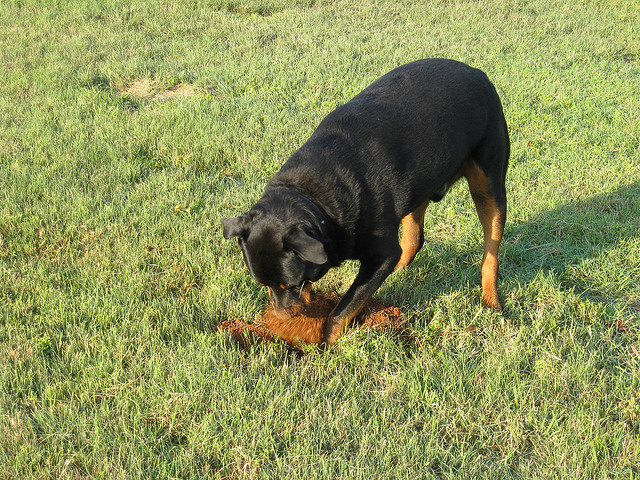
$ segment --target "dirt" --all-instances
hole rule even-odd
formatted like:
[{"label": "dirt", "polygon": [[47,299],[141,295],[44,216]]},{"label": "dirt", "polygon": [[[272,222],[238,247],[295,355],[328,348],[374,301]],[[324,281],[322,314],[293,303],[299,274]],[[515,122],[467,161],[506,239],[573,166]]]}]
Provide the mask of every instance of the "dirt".
[{"label": "dirt", "polygon": [[[305,344],[322,344],[323,329],[329,315],[340,299],[337,295],[315,294],[312,300],[299,315],[283,318],[275,313],[271,305],[267,306],[263,313],[257,315],[251,324],[238,319],[223,321],[219,328],[230,333],[232,337],[243,347],[261,341],[275,341],[279,338],[295,348]],[[374,299],[370,299],[353,321],[350,328],[360,328],[372,331],[388,331],[396,333],[405,338],[409,338],[412,334],[403,326],[406,320],[398,307]]]}]

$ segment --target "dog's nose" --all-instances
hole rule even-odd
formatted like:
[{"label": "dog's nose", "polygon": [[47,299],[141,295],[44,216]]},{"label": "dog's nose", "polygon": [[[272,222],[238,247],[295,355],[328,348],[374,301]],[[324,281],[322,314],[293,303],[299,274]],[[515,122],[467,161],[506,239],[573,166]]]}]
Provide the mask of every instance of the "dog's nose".
[{"label": "dog's nose", "polygon": [[283,318],[286,316],[294,316],[300,314],[304,308],[304,303],[301,299],[294,295],[289,291],[285,290],[280,292],[270,288],[270,296],[272,304],[277,315]]},{"label": "dog's nose", "polygon": [[276,303],[272,301],[273,310],[277,317],[281,319],[289,319],[293,317],[297,316],[303,312],[304,306],[302,303],[297,302],[293,304],[287,308],[280,308]]}]

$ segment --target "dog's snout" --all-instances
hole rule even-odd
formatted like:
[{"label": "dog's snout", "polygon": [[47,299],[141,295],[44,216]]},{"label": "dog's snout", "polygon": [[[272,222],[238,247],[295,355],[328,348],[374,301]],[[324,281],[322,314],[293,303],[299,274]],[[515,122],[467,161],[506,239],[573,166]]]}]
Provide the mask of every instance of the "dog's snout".
[{"label": "dog's snout", "polygon": [[294,316],[300,314],[303,310],[306,304],[309,302],[310,296],[306,289],[302,288],[298,289],[294,288],[289,289],[285,288],[275,288],[269,287],[269,295],[275,311],[282,316]]}]

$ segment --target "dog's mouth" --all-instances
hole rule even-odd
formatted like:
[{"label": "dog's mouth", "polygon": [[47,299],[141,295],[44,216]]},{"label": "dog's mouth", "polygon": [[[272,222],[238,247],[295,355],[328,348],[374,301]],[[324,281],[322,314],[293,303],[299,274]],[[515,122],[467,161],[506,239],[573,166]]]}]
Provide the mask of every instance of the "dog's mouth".
[{"label": "dog's mouth", "polygon": [[278,318],[283,319],[299,315],[303,313],[307,305],[313,301],[312,282],[305,281],[302,285],[288,288],[281,286],[274,288],[268,286],[268,291],[272,307],[274,312]]},{"label": "dog's mouth", "polygon": [[300,288],[299,298],[301,299],[304,305],[308,305],[312,300],[313,296],[312,287],[312,281],[305,281]]},{"label": "dog's mouth", "polygon": [[278,319],[283,320],[298,316],[303,313],[307,305],[301,301],[296,301],[290,305],[283,307],[277,304],[272,296],[270,303],[272,312]]}]

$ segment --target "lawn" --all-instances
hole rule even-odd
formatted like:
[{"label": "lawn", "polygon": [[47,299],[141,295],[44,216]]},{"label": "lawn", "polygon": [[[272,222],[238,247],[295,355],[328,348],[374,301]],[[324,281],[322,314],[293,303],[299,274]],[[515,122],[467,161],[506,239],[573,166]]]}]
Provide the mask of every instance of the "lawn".
[{"label": "lawn", "polygon": [[[533,478],[640,479],[640,7],[637,0],[480,0],[476,1],[170,0],[3,0],[0,9],[0,479],[58,478],[383,479]],[[375,297],[401,307],[415,341],[406,342],[396,334],[352,329],[332,348],[295,354],[278,342],[242,348],[217,326],[227,319],[252,320],[268,300],[266,291],[252,282],[235,242],[223,240],[220,219],[244,213],[259,197],[266,182],[311,133],[323,117],[381,75],[406,62],[425,57],[450,57],[486,71],[502,98],[513,147],[507,180],[509,212],[502,248],[499,286],[504,315],[480,308],[481,229],[464,181],[426,212],[425,246],[408,269],[390,276]],[[344,292],[356,274],[357,264],[349,261],[318,282],[317,289]]]}]

